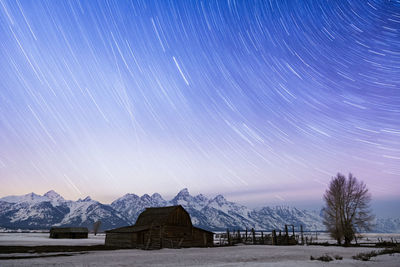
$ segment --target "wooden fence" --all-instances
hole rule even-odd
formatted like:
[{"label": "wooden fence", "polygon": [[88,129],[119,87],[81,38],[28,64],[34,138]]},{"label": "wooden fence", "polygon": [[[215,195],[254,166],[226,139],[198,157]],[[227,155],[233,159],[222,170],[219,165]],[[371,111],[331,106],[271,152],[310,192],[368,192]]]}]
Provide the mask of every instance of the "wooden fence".
[{"label": "wooden fence", "polygon": [[[296,236],[293,225],[285,225],[284,231],[280,230],[271,230],[273,231],[263,230],[248,229],[242,230],[231,230],[227,229],[227,231],[223,233],[216,233],[214,236],[214,245],[219,246],[227,246],[236,244],[240,243],[244,244],[263,245],[295,245],[299,243],[304,244],[303,232],[302,231],[302,225],[301,228],[301,234]],[[289,227],[291,227],[291,231],[289,234]]]}]

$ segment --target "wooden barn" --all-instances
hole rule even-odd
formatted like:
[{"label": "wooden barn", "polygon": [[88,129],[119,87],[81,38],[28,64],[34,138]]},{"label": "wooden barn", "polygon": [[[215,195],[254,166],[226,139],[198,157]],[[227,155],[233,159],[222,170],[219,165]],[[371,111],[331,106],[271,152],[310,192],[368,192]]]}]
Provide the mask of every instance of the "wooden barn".
[{"label": "wooden barn", "polygon": [[88,228],[84,227],[52,227],[50,230],[50,238],[66,238],[75,239],[84,238],[88,238]]},{"label": "wooden barn", "polygon": [[152,208],[148,208],[140,214],[134,226],[128,226],[106,231],[105,245],[108,246],[130,248],[152,249],[171,248],[194,247],[208,247],[213,246],[213,233],[193,226],[189,214],[181,205],[175,206]]}]

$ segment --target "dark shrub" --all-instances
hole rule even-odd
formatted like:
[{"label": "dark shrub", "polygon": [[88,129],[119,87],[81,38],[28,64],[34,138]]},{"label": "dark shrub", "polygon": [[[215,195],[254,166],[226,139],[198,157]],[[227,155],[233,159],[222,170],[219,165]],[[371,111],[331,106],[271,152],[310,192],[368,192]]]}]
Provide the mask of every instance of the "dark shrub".
[{"label": "dark shrub", "polygon": [[370,251],[372,252],[364,253],[360,253],[352,257],[353,259],[358,260],[365,261],[369,261],[371,257],[377,257],[375,256],[380,255],[375,251]]},{"label": "dark shrub", "polygon": [[324,255],[317,258],[312,257],[314,256],[310,256],[310,260],[317,260],[327,262],[333,261],[334,259],[330,256],[328,255]]},{"label": "dark shrub", "polygon": [[343,258],[343,257],[339,255],[335,255],[334,258],[337,260],[342,260]]}]

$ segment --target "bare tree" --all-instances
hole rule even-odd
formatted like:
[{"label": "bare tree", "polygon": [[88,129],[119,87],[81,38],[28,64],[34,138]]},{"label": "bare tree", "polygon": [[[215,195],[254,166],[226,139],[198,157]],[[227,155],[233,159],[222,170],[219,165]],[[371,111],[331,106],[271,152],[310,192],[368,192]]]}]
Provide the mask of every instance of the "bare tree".
[{"label": "bare tree", "polygon": [[344,239],[344,245],[349,245],[355,237],[355,235],[361,231],[367,231],[372,229],[374,217],[371,213],[369,205],[371,200],[371,197],[365,184],[361,181],[359,181],[350,173],[348,178],[338,172],[337,176],[332,179],[324,195],[325,206],[323,209],[323,222],[332,238],[334,238],[340,245]]},{"label": "bare tree", "polygon": [[101,225],[101,221],[99,220],[95,222],[93,226],[94,234],[95,235],[97,235],[98,231],[99,230]]}]

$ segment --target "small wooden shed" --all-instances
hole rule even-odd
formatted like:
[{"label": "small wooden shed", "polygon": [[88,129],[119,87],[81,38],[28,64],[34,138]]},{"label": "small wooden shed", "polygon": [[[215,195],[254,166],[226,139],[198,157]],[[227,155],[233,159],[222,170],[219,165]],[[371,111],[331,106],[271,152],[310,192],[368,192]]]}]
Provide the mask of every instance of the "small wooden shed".
[{"label": "small wooden shed", "polygon": [[50,238],[68,238],[73,239],[88,238],[88,228],[84,227],[52,227],[50,230]]},{"label": "small wooden shed", "polygon": [[213,233],[209,231],[199,228],[193,226],[189,214],[181,205],[156,208],[148,208],[140,214],[134,226],[128,226],[106,231],[106,235],[105,246],[132,248],[152,249],[169,248],[196,247],[208,247],[213,246]]}]

